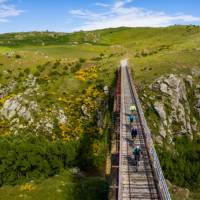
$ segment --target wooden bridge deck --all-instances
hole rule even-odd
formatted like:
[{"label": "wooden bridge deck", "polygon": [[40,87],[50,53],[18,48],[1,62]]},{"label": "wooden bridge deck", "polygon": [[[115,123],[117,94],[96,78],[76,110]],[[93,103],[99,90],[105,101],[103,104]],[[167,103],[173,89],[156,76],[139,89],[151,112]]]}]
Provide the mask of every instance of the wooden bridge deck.
[{"label": "wooden bridge deck", "polygon": [[[115,151],[111,152],[111,158],[116,158],[111,160],[111,175],[109,198],[111,200],[171,200],[170,194],[164,177],[156,151],[154,147],[152,137],[144,116],[138,95],[130,74],[127,61],[125,60],[121,62],[121,66],[117,73],[117,81],[115,93],[114,112],[115,119],[114,122],[114,143]],[[136,172],[136,167],[134,163],[133,150],[135,146],[140,146],[143,152],[140,159],[138,170]],[[136,119],[130,127],[128,120],[128,116],[130,113],[130,105],[136,105],[136,110],[134,114]],[[131,129],[134,125],[138,130],[138,134],[134,142],[131,137]]]},{"label": "wooden bridge deck", "polygon": [[[130,125],[128,121],[128,114],[130,114],[130,106],[137,103],[133,99],[133,94],[127,71],[126,66],[121,67],[121,83],[122,87],[121,92],[121,112],[122,116],[121,118],[122,122],[121,143],[121,164],[120,168],[121,178],[121,199],[126,200],[132,200],[140,199],[145,200],[158,199],[158,193],[156,187],[152,170],[145,145],[144,137],[142,133],[142,129],[141,125],[139,121],[139,116],[137,112],[134,113],[137,119],[133,122],[132,126],[136,126],[138,130],[137,138],[133,141],[131,137],[131,129]],[[138,144],[142,149],[143,155],[142,153],[141,158],[139,164],[138,170],[136,173],[136,168],[134,165],[132,153],[133,148],[137,146]]]}]

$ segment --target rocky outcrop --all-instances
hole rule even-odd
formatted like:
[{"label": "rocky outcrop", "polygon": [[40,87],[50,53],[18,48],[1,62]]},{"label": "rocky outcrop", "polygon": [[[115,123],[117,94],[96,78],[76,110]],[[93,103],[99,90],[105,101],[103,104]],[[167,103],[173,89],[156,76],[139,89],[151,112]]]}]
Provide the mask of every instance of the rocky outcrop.
[{"label": "rocky outcrop", "polygon": [[195,108],[198,114],[198,115],[200,119],[200,84],[197,84],[195,88],[195,97],[196,101],[195,105],[194,109]]},{"label": "rocky outcrop", "polygon": [[200,118],[200,97],[197,101],[196,108]]},{"label": "rocky outcrop", "polygon": [[[193,78],[193,76],[189,75],[183,76],[185,75],[179,75],[170,74],[170,75],[161,77],[153,82],[150,88],[153,93],[150,98],[145,97],[146,100],[148,98],[147,102],[150,101],[150,105],[153,104],[154,109],[158,116],[159,122],[155,124],[157,124],[160,137],[155,138],[160,144],[161,138],[166,138],[167,135],[170,141],[174,134],[175,135],[183,135],[187,134],[192,139],[194,133],[199,131],[199,124],[193,112],[192,101],[196,98],[195,108],[200,118],[200,97],[199,93],[198,84],[195,86],[194,82],[196,82],[197,78]],[[195,96],[191,96],[194,92]]]},{"label": "rocky outcrop", "polygon": [[16,87],[17,83],[15,82],[11,82],[9,85],[5,86],[4,86],[0,84],[0,99],[4,98],[6,96],[10,93],[13,92],[13,91]]},{"label": "rocky outcrop", "polygon": [[163,103],[159,102],[155,102],[154,105],[154,107],[156,111],[160,118],[163,122],[166,121],[166,113],[165,112]]},{"label": "rocky outcrop", "polygon": [[[25,88],[24,92],[15,91],[15,88],[17,88],[17,84],[18,83],[14,82],[8,85],[0,86],[1,103],[0,106],[0,118],[1,122],[5,121],[9,124],[5,127],[8,127],[10,132],[16,135],[17,134],[22,131],[29,130],[36,134],[41,133],[50,134],[53,132],[55,125],[55,119],[57,119],[58,124],[63,124],[67,123],[67,117],[63,109],[54,105],[51,106],[51,108],[46,107],[42,107],[35,97],[43,98],[44,94],[39,92],[40,88],[39,84],[37,83],[37,79],[31,74],[29,74],[23,83],[19,83]],[[16,96],[14,92],[18,93]]]},{"label": "rocky outcrop", "polygon": [[59,124],[65,124],[67,122],[67,118],[63,110],[61,108],[58,112],[58,117],[57,117]]},{"label": "rocky outcrop", "polygon": [[85,104],[81,106],[81,108],[82,112],[85,117],[90,117],[90,115],[88,111],[87,106]]},{"label": "rocky outcrop", "polygon": [[29,120],[31,119],[30,108],[25,106],[24,104],[24,100],[21,95],[17,95],[17,96],[7,100],[5,102],[3,105],[2,109],[0,110],[1,116],[2,116],[9,120],[16,116],[21,117],[28,121]]}]

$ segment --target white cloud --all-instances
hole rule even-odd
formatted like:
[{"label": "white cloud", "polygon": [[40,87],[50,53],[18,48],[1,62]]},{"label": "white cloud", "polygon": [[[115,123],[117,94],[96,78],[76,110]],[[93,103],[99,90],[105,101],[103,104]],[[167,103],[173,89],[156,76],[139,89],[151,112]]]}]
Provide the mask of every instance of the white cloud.
[{"label": "white cloud", "polygon": [[110,5],[108,4],[103,3],[99,2],[96,2],[98,3],[93,4],[97,6],[107,8],[105,7],[110,7]]},{"label": "white cloud", "polygon": [[16,6],[8,3],[8,0],[0,0],[0,23],[8,22],[10,17],[12,17],[19,16],[23,11],[16,8]]},{"label": "white cloud", "polygon": [[115,0],[114,4],[109,4],[95,3],[96,6],[104,7],[104,10],[99,11],[81,10],[83,9],[69,11],[73,16],[82,20],[83,20],[83,25],[74,29],[77,30],[90,30],[106,28],[115,27],[125,26],[130,27],[159,27],[168,26],[177,23],[185,23],[200,22],[200,17],[196,17],[191,15],[181,14],[176,14],[170,15],[163,12],[154,11],[142,8],[131,6],[126,5],[130,3],[134,0]]},{"label": "white cloud", "polygon": [[7,0],[0,0],[0,4],[7,2]]}]

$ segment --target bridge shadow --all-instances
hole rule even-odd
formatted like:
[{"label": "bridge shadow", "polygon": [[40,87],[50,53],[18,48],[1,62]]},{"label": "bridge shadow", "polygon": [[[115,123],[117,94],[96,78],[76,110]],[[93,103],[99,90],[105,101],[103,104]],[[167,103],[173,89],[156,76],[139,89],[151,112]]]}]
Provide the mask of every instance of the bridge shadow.
[{"label": "bridge shadow", "polygon": [[129,125],[131,124],[124,124],[122,125],[126,127],[126,132],[130,132],[132,127],[132,126]]},{"label": "bridge shadow", "polygon": [[126,138],[125,139],[128,143],[129,145],[133,147],[134,145],[134,141],[132,139]]},{"label": "bridge shadow", "polygon": [[133,155],[128,155],[127,157],[126,155],[127,162],[128,160],[128,165],[131,166],[135,167],[136,165],[136,163]]},{"label": "bridge shadow", "polygon": [[119,154],[118,153],[115,153],[111,154],[111,160],[112,166],[118,166],[119,164]]}]

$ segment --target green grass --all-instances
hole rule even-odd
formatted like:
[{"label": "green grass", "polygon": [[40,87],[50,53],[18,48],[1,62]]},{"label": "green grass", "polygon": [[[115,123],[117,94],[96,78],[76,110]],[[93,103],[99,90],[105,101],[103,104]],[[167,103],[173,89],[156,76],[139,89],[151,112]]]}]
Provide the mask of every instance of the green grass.
[{"label": "green grass", "polygon": [[103,46],[95,46],[88,44],[86,45],[53,45],[41,47],[36,46],[32,47],[33,46],[28,47],[24,47],[23,50],[32,51],[36,51],[39,49],[40,52],[43,53],[48,56],[56,58],[60,58],[69,57],[74,59],[81,58],[90,58],[98,56],[101,53],[105,53],[109,51],[109,48],[107,48]]},{"label": "green grass", "polygon": [[33,190],[30,191],[22,190],[22,185],[12,186],[4,186],[0,188],[0,200],[19,200],[23,199],[30,200],[58,200],[56,199],[63,200],[82,200],[80,199],[89,200],[107,200],[106,196],[107,192],[107,185],[106,181],[102,178],[90,178],[78,177],[72,174],[70,170],[67,170],[62,173],[51,178],[32,181]]},{"label": "green grass", "polygon": [[164,54],[158,54],[141,58],[133,58],[130,60],[135,77],[136,80],[141,82],[145,80],[148,84],[152,82],[157,78],[163,75],[170,74],[170,73],[181,74],[181,73],[186,74],[191,73],[191,69],[196,66],[200,66],[200,60],[198,59],[200,55],[200,51],[194,51],[183,51],[167,52]]}]

